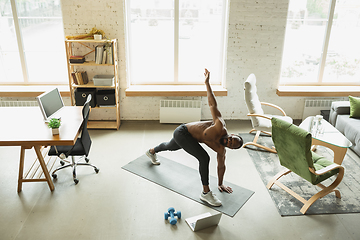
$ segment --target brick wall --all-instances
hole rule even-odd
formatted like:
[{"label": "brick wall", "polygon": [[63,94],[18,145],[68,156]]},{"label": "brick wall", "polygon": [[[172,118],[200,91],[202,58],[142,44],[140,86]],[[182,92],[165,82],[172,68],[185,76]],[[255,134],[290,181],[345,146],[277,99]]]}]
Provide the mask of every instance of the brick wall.
[{"label": "brick wall", "polygon": [[[229,14],[226,80],[226,85],[228,89],[228,96],[217,98],[220,111],[225,119],[248,119],[246,106],[244,101],[243,84],[249,74],[254,73],[257,77],[258,90],[261,101],[274,103],[280,105],[292,118],[301,118],[303,112],[296,109],[303,109],[303,99],[278,97],[276,93],[277,82],[279,78],[287,12],[288,0],[231,0]],[[76,35],[88,32],[94,27],[102,30],[111,38],[117,38],[119,42],[119,63],[121,110],[121,119],[152,120],[159,120],[159,103],[160,97],[125,97],[126,81],[126,70],[124,16],[124,0],[98,0],[94,1],[84,0],[62,0],[62,6],[65,35]],[[210,119],[211,115],[207,105],[207,98],[203,97],[202,119]]]}]

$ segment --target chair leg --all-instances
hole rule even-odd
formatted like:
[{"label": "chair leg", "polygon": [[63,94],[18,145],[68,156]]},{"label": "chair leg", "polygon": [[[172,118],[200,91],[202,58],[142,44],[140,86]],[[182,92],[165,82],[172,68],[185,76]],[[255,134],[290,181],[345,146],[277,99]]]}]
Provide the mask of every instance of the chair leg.
[{"label": "chair leg", "polygon": [[255,131],[256,131],[256,134],[252,142],[248,142],[244,144],[243,143],[243,147],[245,147],[249,145],[253,145],[257,147],[273,153],[277,153],[277,151],[273,148],[274,149],[258,144],[257,141],[259,137],[261,132],[262,132],[271,136],[271,133],[263,131],[257,131],[254,129],[253,129],[248,133],[251,133]]},{"label": "chair leg", "polygon": [[[55,173],[60,170],[68,167],[72,167],[73,181],[74,181],[76,185],[79,181],[77,178],[76,169],[77,166],[89,166],[93,167],[95,172],[98,173],[99,171],[99,169],[95,166],[91,164],[87,163],[89,162],[89,159],[86,157],[84,157],[86,163],[80,163],[75,161],[75,156],[71,156],[71,162],[68,163],[68,164],[58,167],[57,169],[53,171],[52,176],[53,178],[57,178],[57,176]],[[80,161],[82,158],[79,159],[79,160]],[[66,162],[68,162],[67,160]]]},{"label": "chair leg", "polygon": [[290,170],[286,169],[280,172],[272,178],[269,182],[266,187],[270,190],[274,183],[275,184],[280,187],[287,192],[304,204],[300,211],[303,214],[307,213],[306,212],[314,202],[330,193],[334,191],[336,196],[336,197],[341,198],[340,192],[339,191],[335,189],[340,183],[341,182],[344,175],[344,170],[343,168],[339,168],[339,172],[337,177],[334,181],[330,186],[326,187],[324,185],[320,184],[316,185],[322,188],[322,190],[314,195],[308,200],[306,200],[299,195],[288,188],[278,181],[282,176],[286,175],[291,172]]},{"label": "chair leg", "polygon": [[99,169],[95,166],[91,164],[87,163],[77,163],[77,166],[89,166],[93,167],[95,172],[98,173],[99,171]]},{"label": "chair leg", "polygon": [[[331,190],[334,192],[336,197],[341,199],[341,194],[339,190],[335,189]],[[323,189],[324,189],[328,188],[320,183],[318,184],[317,185],[317,186]]]},{"label": "chair leg", "polygon": [[55,173],[60,170],[65,168],[73,166],[70,164],[69,164],[59,167],[53,171],[52,176],[54,178],[58,177],[57,176]]},{"label": "chair leg", "polygon": [[[311,197],[304,205],[301,209],[300,212],[304,214],[306,213],[306,212],[313,203],[320,198],[324,197],[325,196],[333,191],[335,191],[336,197],[340,197],[341,198],[340,192],[338,190],[334,190],[340,183],[341,182],[344,175],[344,170],[343,168],[339,168],[339,172],[337,177],[334,181],[330,186],[326,187],[322,190],[316,194]],[[337,193],[338,191],[338,195]]]},{"label": "chair leg", "polygon": [[74,181],[76,185],[79,181],[76,176],[76,167],[77,165],[75,161],[75,156],[71,156],[72,164],[71,163],[72,167],[73,177],[73,181]]},{"label": "chair leg", "polygon": [[290,173],[291,171],[287,169],[283,169],[285,170],[281,171],[272,178],[268,183],[266,187],[269,189],[271,189],[271,188],[275,182],[283,176],[284,176]]}]

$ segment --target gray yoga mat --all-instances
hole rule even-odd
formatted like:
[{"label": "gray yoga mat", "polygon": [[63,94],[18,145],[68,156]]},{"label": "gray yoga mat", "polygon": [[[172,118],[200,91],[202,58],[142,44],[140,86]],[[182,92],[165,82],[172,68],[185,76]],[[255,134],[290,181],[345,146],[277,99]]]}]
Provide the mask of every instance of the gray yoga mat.
[{"label": "gray yoga mat", "polygon": [[210,175],[210,188],[222,202],[222,206],[218,207],[214,207],[200,200],[200,196],[202,187],[198,170],[191,168],[158,155],[158,159],[161,161],[161,165],[153,165],[150,160],[146,155],[143,155],[124,166],[122,168],[157,184],[175,192],[223,213],[229,216],[233,217],[238,211],[248,200],[252,196],[254,192],[236,185],[228,182],[224,182],[225,185],[229,186],[233,189],[233,193],[230,194],[218,191],[217,186],[217,178]]}]

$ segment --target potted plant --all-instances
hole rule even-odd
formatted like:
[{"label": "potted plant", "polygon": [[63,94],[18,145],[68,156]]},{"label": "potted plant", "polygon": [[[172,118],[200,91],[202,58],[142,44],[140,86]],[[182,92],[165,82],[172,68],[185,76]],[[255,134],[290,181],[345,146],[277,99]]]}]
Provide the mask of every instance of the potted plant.
[{"label": "potted plant", "polygon": [[60,119],[54,118],[50,119],[50,120],[48,124],[48,127],[52,129],[52,134],[54,135],[58,135],[59,133],[59,128],[61,124],[61,123]]}]

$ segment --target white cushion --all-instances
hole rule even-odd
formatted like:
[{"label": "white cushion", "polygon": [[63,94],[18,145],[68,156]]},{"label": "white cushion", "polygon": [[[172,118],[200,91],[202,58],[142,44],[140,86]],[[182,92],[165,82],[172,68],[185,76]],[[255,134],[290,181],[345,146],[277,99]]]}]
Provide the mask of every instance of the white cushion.
[{"label": "white cushion", "polygon": [[[245,96],[245,100],[247,107],[248,110],[250,114],[259,114],[263,115],[264,113],[263,109],[262,108],[261,103],[258,97],[257,92],[256,82],[256,78],[254,74],[250,74],[244,84]],[[251,117],[251,119],[253,127],[255,126],[259,126],[259,121],[257,117]]]},{"label": "white cushion", "polygon": [[[274,117],[279,118],[290,123],[294,123],[291,117],[279,115],[268,115],[264,114],[264,112],[262,108],[261,103],[257,94],[256,79],[255,75],[253,73],[248,76],[248,77],[244,84],[245,95],[245,100],[248,110],[250,114],[254,114],[265,115],[271,118]],[[252,125],[254,129],[262,131],[266,131],[271,132],[271,120],[261,117],[250,117],[251,119]]]}]

